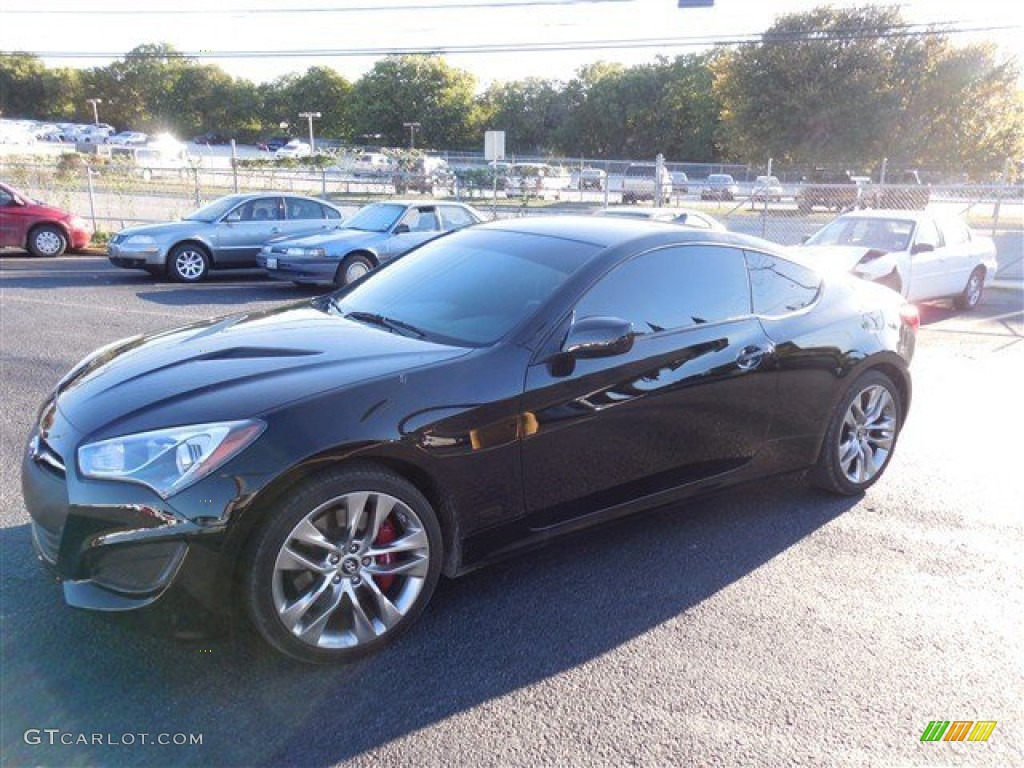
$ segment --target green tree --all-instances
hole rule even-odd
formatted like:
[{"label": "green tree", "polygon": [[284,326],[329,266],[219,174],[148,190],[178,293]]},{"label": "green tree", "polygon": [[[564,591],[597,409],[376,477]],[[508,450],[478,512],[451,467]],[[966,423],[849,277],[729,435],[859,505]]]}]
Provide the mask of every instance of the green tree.
[{"label": "green tree", "polygon": [[496,130],[505,130],[507,137],[507,151],[511,153],[544,154],[556,148],[559,130],[568,118],[568,107],[564,83],[538,78],[529,78],[524,80],[492,85],[480,99],[481,113],[487,116],[487,123]]},{"label": "green tree", "polygon": [[376,63],[373,68],[356,82],[352,94],[352,138],[381,135],[378,143],[395,146],[407,145],[409,141],[409,131],[402,123],[416,122],[420,124],[415,144],[425,147],[464,148],[482,143],[482,136],[475,135],[476,130],[474,93],[476,80],[471,73],[451,67],[440,56],[422,56],[405,55],[388,57]]},{"label": "green tree", "polygon": [[285,122],[291,126],[292,134],[305,135],[308,129],[308,121],[298,116],[302,112],[320,112],[322,117],[314,122],[315,135],[347,140],[351,138],[351,100],[353,87],[347,79],[329,67],[313,66],[301,75],[291,74],[279,78],[263,89],[264,101],[268,114],[269,128],[276,132],[280,123]]}]

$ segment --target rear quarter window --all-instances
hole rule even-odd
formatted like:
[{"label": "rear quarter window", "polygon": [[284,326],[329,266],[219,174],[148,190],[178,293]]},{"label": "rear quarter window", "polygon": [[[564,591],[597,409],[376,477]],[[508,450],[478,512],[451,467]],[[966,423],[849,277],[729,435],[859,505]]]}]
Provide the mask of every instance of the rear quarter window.
[{"label": "rear quarter window", "polygon": [[812,270],[774,255],[753,251],[746,251],[745,255],[749,272],[754,313],[768,317],[776,317],[799,311],[813,304],[820,293],[822,279]]}]

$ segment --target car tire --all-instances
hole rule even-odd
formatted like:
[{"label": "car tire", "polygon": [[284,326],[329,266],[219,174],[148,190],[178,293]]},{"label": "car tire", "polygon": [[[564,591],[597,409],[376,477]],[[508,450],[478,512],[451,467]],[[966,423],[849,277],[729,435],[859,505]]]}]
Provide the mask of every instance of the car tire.
[{"label": "car tire", "polygon": [[959,310],[970,311],[976,308],[980,303],[984,289],[984,271],[981,267],[977,267],[970,275],[962,293],[953,298],[953,305]]},{"label": "car tire", "polygon": [[208,276],[210,267],[210,257],[204,247],[191,243],[182,243],[172,248],[168,255],[167,270],[169,277],[178,282],[189,283],[199,283]]},{"label": "car tire", "polygon": [[814,485],[836,494],[849,496],[861,494],[882,476],[893,454],[902,421],[903,406],[900,393],[892,380],[881,372],[872,370],[865,373],[854,381],[831,417],[818,460],[811,476]]},{"label": "car tire", "polygon": [[288,495],[288,500],[274,510],[249,541],[243,563],[244,602],[254,627],[272,647],[298,660],[313,663],[347,662],[374,652],[404,633],[425,609],[440,576],[442,560],[442,535],[435,511],[419,490],[399,475],[368,463],[331,469],[313,477]]},{"label": "car tire", "polygon": [[367,255],[359,253],[350,254],[341,262],[336,273],[335,280],[335,285],[342,287],[349,285],[367,274],[375,268],[375,265]]},{"label": "car tire", "polygon": [[67,250],[68,244],[67,236],[60,227],[50,224],[43,224],[32,229],[28,237],[27,246],[28,251],[35,257],[59,257]]}]

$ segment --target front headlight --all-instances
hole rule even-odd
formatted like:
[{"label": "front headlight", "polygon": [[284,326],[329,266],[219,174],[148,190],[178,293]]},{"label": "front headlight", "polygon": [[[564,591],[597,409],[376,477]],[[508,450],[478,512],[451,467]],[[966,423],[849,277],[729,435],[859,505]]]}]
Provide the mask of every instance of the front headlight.
[{"label": "front headlight", "polygon": [[130,247],[139,250],[148,250],[157,251],[157,242],[153,237],[145,235],[133,235],[126,238],[121,244],[123,247],[128,248]]},{"label": "front headlight", "polygon": [[80,446],[77,454],[80,473],[87,478],[141,483],[166,499],[209,474],[250,445],[265,429],[265,423],[257,420],[238,421],[184,426],[118,437]]},{"label": "front headlight", "polygon": [[324,248],[314,248],[292,247],[286,249],[286,255],[310,258],[322,258],[327,254]]}]

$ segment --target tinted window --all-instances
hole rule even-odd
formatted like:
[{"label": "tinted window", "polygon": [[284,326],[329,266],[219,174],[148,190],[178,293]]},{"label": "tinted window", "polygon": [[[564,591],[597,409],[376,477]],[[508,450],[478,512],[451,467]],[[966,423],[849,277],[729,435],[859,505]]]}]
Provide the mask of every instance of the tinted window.
[{"label": "tinted window", "polygon": [[287,218],[291,220],[298,220],[319,219],[324,218],[323,212],[324,208],[316,202],[299,198],[285,198],[286,206]]},{"label": "tinted window", "polygon": [[802,309],[813,303],[819,294],[821,281],[817,274],[812,270],[785,260],[773,255],[757,252],[745,252],[749,270],[754,312],[766,316],[777,316]]},{"label": "tinted window", "polygon": [[958,245],[966,243],[970,241],[970,234],[968,228],[961,222],[954,219],[949,219],[939,223],[946,245]]},{"label": "tinted window", "polygon": [[918,225],[916,240],[916,244],[930,244],[935,248],[943,247],[943,239],[939,231],[931,217],[923,216]]},{"label": "tinted window", "polygon": [[431,339],[473,346],[488,345],[498,340],[539,309],[559,286],[598,250],[599,246],[556,238],[508,232],[467,229],[424,245],[395,261],[340,295],[335,304],[338,313],[364,312],[381,315],[418,327]]},{"label": "tinted window", "polygon": [[750,314],[750,295],[747,272],[742,252],[731,248],[695,245],[671,247],[642,254],[615,268],[590,289],[577,306],[576,317],[606,316],[619,318],[632,322],[636,333],[647,333],[721,321]]},{"label": "tinted window", "polygon": [[444,223],[444,229],[458,229],[475,223],[474,219],[469,212],[462,208],[455,206],[441,206],[440,210]]},{"label": "tinted window", "polygon": [[241,205],[226,216],[227,221],[255,222],[277,220],[279,215],[278,197],[253,199]]}]

